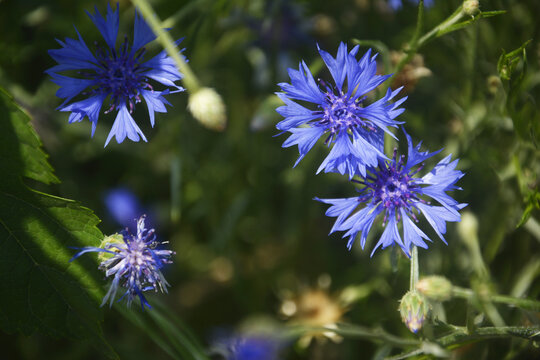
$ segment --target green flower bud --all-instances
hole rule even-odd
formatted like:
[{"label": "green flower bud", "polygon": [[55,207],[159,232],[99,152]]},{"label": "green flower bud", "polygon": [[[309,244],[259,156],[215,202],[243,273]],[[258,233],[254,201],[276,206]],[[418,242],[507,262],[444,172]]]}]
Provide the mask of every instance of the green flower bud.
[{"label": "green flower bud", "polygon": [[[109,236],[105,236],[105,237],[102,241],[99,246],[99,248],[106,249],[104,248],[108,245],[119,244],[124,244],[124,242],[123,235],[117,233]],[[100,263],[111,258],[113,254],[105,252],[99,252],[98,255],[98,259]],[[111,249],[107,249],[113,251],[116,250],[113,248]]]},{"label": "green flower bud", "polygon": [[225,129],[226,121],[225,106],[221,97],[214,89],[208,88],[201,88],[201,89],[190,95],[188,102],[188,108],[196,120],[206,127],[213,130],[222,131]]},{"label": "green flower bud", "polygon": [[436,301],[444,301],[450,299],[452,294],[452,286],[451,282],[444,277],[440,276],[429,276],[423,278],[417,283],[416,288],[419,292],[427,297]]},{"label": "green flower bud", "polygon": [[400,302],[399,310],[401,315],[402,321],[404,322],[411,332],[416,333],[422,328],[423,324],[429,313],[429,306],[425,297],[420,293],[414,290],[412,291],[408,291],[403,297]]},{"label": "green flower bud", "polygon": [[463,12],[467,15],[472,16],[478,13],[479,11],[479,1],[477,0],[465,0],[463,3]]},{"label": "green flower bud", "polygon": [[478,241],[478,222],[477,218],[473,213],[469,211],[462,212],[461,220],[458,224],[457,229],[459,234],[465,243],[469,244],[473,244]]}]

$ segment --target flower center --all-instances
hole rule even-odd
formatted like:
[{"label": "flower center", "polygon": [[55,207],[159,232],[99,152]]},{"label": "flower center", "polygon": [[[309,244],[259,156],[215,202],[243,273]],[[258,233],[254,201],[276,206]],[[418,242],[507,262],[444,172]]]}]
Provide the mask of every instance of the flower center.
[{"label": "flower center", "polygon": [[358,116],[359,109],[361,109],[360,101],[356,101],[352,100],[345,95],[336,95],[329,90],[326,94],[326,100],[324,105],[323,103],[322,118],[318,123],[322,125],[330,126],[330,132],[335,133],[352,128],[352,127],[363,126],[371,129],[367,121]]},{"label": "flower center", "polygon": [[134,54],[129,51],[127,36],[122,46],[116,51],[112,49],[105,51],[98,46],[96,53],[99,62],[101,66],[96,72],[95,77],[97,81],[97,88],[93,91],[103,94],[110,95],[111,107],[106,113],[111,111],[116,107],[128,100],[130,107],[130,113],[134,106],[134,103],[140,102],[140,90],[146,88],[152,88],[147,82],[147,78],[140,73],[145,69],[140,66],[139,61],[145,53],[144,47]]},{"label": "flower center", "polygon": [[379,203],[379,200],[386,209],[390,209],[403,206],[407,206],[409,199],[413,196],[414,184],[411,184],[409,176],[396,171],[394,172],[390,168],[388,173],[383,173],[378,184],[380,184],[376,192],[375,201]]},{"label": "flower center", "polygon": [[143,264],[147,262],[147,257],[144,253],[144,243],[136,241],[132,241],[129,246],[128,252],[126,256],[126,259],[129,264],[137,269],[139,269]]},{"label": "flower center", "polygon": [[416,207],[414,203],[419,202],[425,203],[424,199],[418,198],[421,194],[421,188],[417,178],[412,177],[423,167],[409,172],[404,171],[404,155],[397,159],[397,150],[394,150],[394,155],[392,160],[380,165],[376,170],[363,181],[357,181],[366,187],[361,191],[362,195],[357,198],[359,202],[371,201],[372,205],[382,205],[385,212],[385,218],[383,224],[389,216],[400,216],[399,210],[403,208],[412,218],[417,220],[413,211]]}]

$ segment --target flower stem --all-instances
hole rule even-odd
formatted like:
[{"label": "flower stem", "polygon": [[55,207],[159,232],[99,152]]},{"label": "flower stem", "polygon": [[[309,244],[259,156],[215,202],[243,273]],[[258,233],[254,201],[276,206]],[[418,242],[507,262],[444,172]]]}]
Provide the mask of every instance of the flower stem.
[{"label": "flower stem", "polygon": [[393,76],[399,73],[405,65],[409,63],[421,47],[431,40],[446,32],[450,26],[454,25],[464,17],[464,13],[461,5],[445,20],[424,35],[420,37],[420,35],[424,22],[424,8],[423,1],[419,1],[419,6],[417,23],[415,32],[411,41],[407,44],[406,55],[399,62],[393,72]]},{"label": "flower stem", "polygon": [[[524,298],[516,298],[511,296],[503,295],[489,295],[489,301],[497,303],[501,303],[517,307],[528,310],[536,311],[540,311],[540,301],[533,300]],[[473,290],[454,286],[452,289],[453,296],[470,300],[477,296]]]},{"label": "flower stem", "polygon": [[418,251],[416,246],[412,247],[410,262],[411,260],[410,277],[410,291],[414,291],[416,288],[416,284],[418,283],[419,275],[418,255]]},{"label": "flower stem", "polygon": [[185,87],[191,93],[195,93],[200,87],[198,79],[182,56],[180,55],[172,37],[164,28],[161,21],[157,16],[150,5],[147,0],[132,0],[132,2],[138,9],[157,37],[157,39],[162,45],[170,57],[175,61],[178,68],[183,75],[184,76],[182,80]]}]

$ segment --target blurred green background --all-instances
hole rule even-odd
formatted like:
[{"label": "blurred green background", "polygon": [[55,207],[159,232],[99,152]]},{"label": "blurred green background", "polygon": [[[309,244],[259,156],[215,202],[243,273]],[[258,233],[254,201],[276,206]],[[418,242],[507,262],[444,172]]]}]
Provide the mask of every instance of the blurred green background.
[{"label": "blurred green background", "polygon": [[[184,54],[203,85],[214,88],[225,100],[228,124],[222,133],[206,129],[187,112],[187,92],[169,96],[169,113],[157,115],[155,129],[150,128],[146,110],[139,106],[134,116],[149,142],[103,145],[114,118],[101,115],[94,138],[90,138],[90,122],[67,124],[68,115],[54,110],[61,102],[55,95],[57,88],[43,71],[55,64],[46,51],[58,47],[54,38],[75,37],[74,24],[89,44],[101,37],[83,10],[105,10],[107,1],[0,1],[0,82],[30,114],[61,184],[41,189],[59,196],[77,200],[94,211],[103,221],[99,229],[110,235],[121,228],[108,211],[103,200],[110,190],[124,187],[135,194],[162,239],[166,239],[178,254],[164,275],[172,285],[169,295],[149,295],[150,304],[158,299],[182,319],[206,346],[211,344],[219,331],[232,331],[244,322],[286,324],[287,303],[299,304],[298,295],[307,289],[318,289],[334,300],[348,290],[355,300],[334,319],[369,327],[381,326],[390,333],[413,338],[397,314],[398,301],[409,287],[409,261],[398,251],[379,251],[370,259],[371,241],[364,252],[357,243],[349,253],[339,234],[327,235],[334,221],[324,216],[325,206],[312,200],[315,195],[327,198],[352,196],[354,189],[341,175],[314,174],[327,149],[320,144],[293,170],[297,150],[280,148],[285,136],[274,137],[279,116],[275,111],[277,83],[289,81],[286,70],[303,59],[326,79],[315,44],[335,55],[340,40],[353,46],[353,39],[381,41],[390,50],[399,52],[415,32],[416,8],[408,3],[395,13],[381,0],[330,1],[212,0],[182,1],[155,0],[150,2],[175,39],[183,36]],[[540,97],[540,1],[480,1],[481,10],[507,10],[506,14],[483,20],[427,44],[391,86],[406,85],[405,113],[401,116],[414,140],[423,140],[425,149],[434,150],[444,147],[443,154],[452,153],[461,159],[459,168],[467,174],[458,184],[465,190],[453,194],[477,218],[479,246],[490,273],[489,287],[498,293],[540,298],[540,240],[539,211],[534,209],[528,222],[517,228],[530,199],[538,193],[540,117],[537,102]],[[469,288],[476,269],[466,238],[473,230],[449,224],[448,247],[435,237],[428,250],[420,249],[420,274],[443,274],[455,284]],[[36,335],[29,336],[1,334],[2,359],[88,359],[102,356],[90,344]],[[106,310],[103,328],[107,339],[123,359],[168,359],[167,355],[140,330],[115,311]],[[374,357],[383,344],[347,338],[340,342],[315,340],[306,347],[290,342],[282,357],[289,359],[353,359]],[[453,352],[457,358],[534,358],[540,354],[529,342],[507,339],[471,344]],[[518,60],[509,80],[499,79],[496,63],[503,51],[512,51],[528,40],[526,61]],[[435,7],[426,10],[426,32],[453,12],[460,0],[435,0]],[[538,314],[502,306],[500,313],[509,325],[539,324]],[[444,304],[447,322],[464,326],[467,311],[463,301],[457,300]],[[132,36],[133,8],[129,1],[120,1],[120,35]],[[386,51],[378,56],[389,65],[400,55]],[[333,306],[315,296],[316,306]],[[153,53],[161,51],[156,41],[148,50]],[[381,72],[390,72],[381,60]]]}]

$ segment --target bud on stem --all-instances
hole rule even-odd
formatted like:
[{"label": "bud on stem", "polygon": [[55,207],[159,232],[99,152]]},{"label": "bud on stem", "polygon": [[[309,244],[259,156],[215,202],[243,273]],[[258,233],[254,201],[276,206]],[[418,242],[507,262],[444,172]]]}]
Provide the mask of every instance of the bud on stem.
[{"label": "bud on stem", "polygon": [[429,306],[425,297],[420,293],[415,290],[407,292],[403,297],[400,302],[399,310],[401,315],[402,321],[404,322],[411,332],[416,333],[422,328],[423,324],[429,313]]}]

